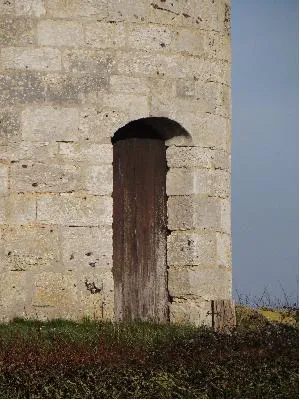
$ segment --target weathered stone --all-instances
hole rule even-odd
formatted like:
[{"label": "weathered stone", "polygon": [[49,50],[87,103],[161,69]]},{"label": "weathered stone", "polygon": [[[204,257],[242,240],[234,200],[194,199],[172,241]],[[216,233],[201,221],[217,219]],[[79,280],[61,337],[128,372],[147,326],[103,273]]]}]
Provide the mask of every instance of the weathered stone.
[{"label": "weathered stone", "polygon": [[220,299],[230,299],[232,294],[231,291],[231,270],[225,267],[221,267],[215,266],[216,267],[179,268],[171,267],[168,271],[169,294],[173,297],[182,297],[186,298],[190,297],[197,296],[205,300]]},{"label": "weathered stone", "polygon": [[128,36],[128,44],[130,48],[136,49],[147,50],[160,51],[167,50],[171,47],[172,41],[175,36],[175,31],[171,30],[166,27],[138,25],[133,25],[129,31]]},{"label": "weathered stone", "polygon": [[42,223],[57,224],[69,226],[92,226],[109,225],[112,221],[112,198],[103,196],[98,197],[94,196],[89,196],[68,194],[60,195],[46,195],[40,196],[37,200],[37,221]]},{"label": "weathered stone", "polygon": [[[16,140],[20,139],[21,134],[20,129],[20,113],[18,110],[14,109],[6,109],[4,108],[0,110],[0,144],[4,143],[5,144],[9,142],[9,141]],[[2,160],[2,154],[1,152],[0,157]]]},{"label": "weathered stone", "polygon": [[35,21],[28,19],[19,18],[15,18],[8,16],[0,18],[0,30],[1,34],[0,39],[0,46],[12,46],[36,44],[36,35],[35,33],[36,25]]},{"label": "weathered stone", "polygon": [[115,68],[115,61],[114,56],[111,50],[95,50],[73,49],[68,49],[63,52],[63,66],[67,72],[73,72],[95,74],[100,75],[103,79],[113,72]]},{"label": "weathered stone", "polygon": [[211,104],[214,113],[222,116],[229,117],[231,110],[231,106],[230,89],[228,85],[223,84],[216,82],[195,82],[195,95],[198,97],[204,98],[207,103]]},{"label": "weathered stone", "polygon": [[8,197],[7,202],[7,223],[14,224],[20,224],[20,225],[28,223],[34,223],[36,219],[36,199],[34,196],[21,193],[22,194],[12,194]]},{"label": "weathered stone", "polygon": [[98,102],[98,95],[108,87],[108,78],[98,73],[93,74],[89,73],[68,73],[66,74],[49,74],[43,77],[43,82],[45,94],[44,95],[45,99],[54,102],[67,104],[70,103],[73,105],[73,103]]},{"label": "weathered stone", "polygon": [[43,46],[68,47],[77,47],[82,45],[84,36],[83,28],[81,23],[76,21],[63,21],[43,20],[38,23],[37,35],[38,39],[38,43]]},{"label": "weathered stone", "polygon": [[60,308],[61,315],[66,318],[71,317],[69,313],[73,307],[77,305],[77,297],[76,278],[73,276],[65,275],[60,272],[42,272],[33,276],[33,284],[32,307],[55,307],[56,309]]},{"label": "weathered stone", "polygon": [[16,15],[28,16],[39,17],[45,15],[46,11],[45,7],[44,0],[19,0],[15,1],[15,9]]},{"label": "weathered stone", "polygon": [[107,0],[67,0],[69,1],[61,0],[51,0],[47,5],[47,11],[51,16],[56,17],[62,18],[71,17],[90,17],[103,18],[107,17]]},{"label": "weathered stone", "polygon": [[147,20],[147,16],[149,12],[149,2],[144,0],[137,1],[133,0],[118,0],[117,4],[114,0],[107,0],[108,12],[108,18],[107,16],[108,21],[131,21],[136,22],[143,21]]},{"label": "weathered stone", "polygon": [[15,10],[15,2],[11,0],[12,1],[2,0],[0,2],[0,14],[3,15],[7,15],[14,14]]},{"label": "weathered stone", "polygon": [[231,242],[231,238],[229,234],[217,233],[217,241],[218,265],[224,265],[230,267],[232,264],[232,259]]},{"label": "weathered stone", "polygon": [[6,269],[17,271],[35,271],[40,272],[58,267],[60,259],[60,242],[59,233],[54,227],[46,226],[42,227],[34,226],[16,226],[14,227],[6,228],[3,233],[2,241],[4,249]]},{"label": "weathered stone", "polygon": [[68,160],[76,162],[81,162],[97,164],[112,164],[113,160],[113,149],[112,144],[86,143],[68,143],[60,142],[59,145],[59,149],[58,153],[62,158],[64,160]]},{"label": "weathered stone", "polygon": [[195,82],[194,80],[178,79],[176,83],[176,95],[179,97],[194,97],[195,93]]},{"label": "weathered stone", "polygon": [[59,71],[61,68],[61,59],[59,50],[50,48],[34,48],[12,47],[6,47],[1,49],[1,58],[3,67],[9,69],[19,69],[24,70],[26,69],[38,71]]},{"label": "weathered stone", "polygon": [[96,108],[92,107],[88,107],[83,109],[80,113],[80,124],[79,129],[80,135],[83,139],[90,140],[96,142],[102,141],[106,138],[111,138],[118,129],[127,124],[131,120],[128,114],[122,111],[100,107]]},{"label": "weathered stone", "polygon": [[167,181],[166,186],[168,195],[190,195],[195,194],[213,196],[224,198],[230,196],[230,176],[229,172],[216,170],[197,169],[173,168],[167,172]]},{"label": "weathered stone", "polygon": [[86,26],[86,39],[85,44],[91,47],[104,49],[107,48],[121,48],[125,46],[126,36],[125,25],[121,24],[116,24],[104,22],[89,22]]},{"label": "weathered stone", "polygon": [[8,144],[0,145],[0,159],[7,162],[11,162],[13,164],[17,163],[21,163],[24,161],[30,161],[51,162],[53,158],[56,154],[58,145],[57,143],[41,142],[22,141],[18,142],[11,142]]},{"label": "weathered stone", "polygon": [[147,96],[140,95],[126,94],[109,94],[106,98],[106,105],[112,109],[121,111],[125,113],[128,113],[133,120],[143,117],[147,117],[149,114],[149,109],[148,100]]},{"label": "weathered stone", "polygon": [[148,80],[144,78],[133,77],[118,75],[112,75],[110,78],[110,89],[112,92],[136,94],[148,94],[150,89],[149,86],[150,86]]},{"label": "weathered stone", "polygon": [[216,266],[217,260],[217,242],[215,233],[204,233],[200,234],[192,233],[181,233],[175,232],[168,236],[168,251],[167,255],[168,259],[168,265],[182,266],[187,265],[195,265]]},{"label": "weathered stone", "polygon": [[83,190],[84,188],[84,183],[82,177],[83,173],[78,166],[70,165],[51,164],[26,162],[27,163],[14,163],[11,168],[11,185],[16,192],[50,192],[62,193]]},{"label": "weathered stone", "polygon": [[101,166],[91,166],[86,168],[85,183],[85,188],[89,194],[98,195],[111,195],[113,190],[113,170],[112,165],[103,165]]},{"label": "weathered stone", "polygon": [[52,140],[63,141],[76,140],[79,121],[79,114],[77,108],[67,108],[47,106],[42,107],[32,107],[25,109],[22,113],[22,137],[27,140],[38,141],[45,141]]},{"label": "weathered stone", "polygon": [[214,229],[223,232],[230,233],[230,204],[229,200],[218,199],[218,198],[187,196],[172,196],[168,198],[168,229],[173,230],[202,229]]},{"label": "weathered stone", "polygon": [[3,322],[7,322],[15,317],[19,316],[26,317],[26,306],[30,300],[31,292],[31,288],[30,277],[26,272],[12,271],[1,271],[0,276],[0,320]]},{"label": "weathered stone", "polygon": [[187,112],[177,112],[179,113],[171,118],[175,120],[181,124],[190,134],[192,139],[188,142],[180,137],[175,137],[167,141],[167,145],[172,145],[195,146],[200,146],[215,149],[221,149],[230,152],[230,147],[228,142],[230,130],[229,120],[223,117],[211,114],[198,114]]},{"label": "weathered stone", "polygon": [[230,155],[223,150],[215,150],[207,148],[199,147],[187,147],[169,146],[166,151],[168,166],[170,169],[171,167],[178,168],[191,168],[195,167],[202,168],[211,169],[230,170]]},{"label": "weathered stone", "polygon": [[11,71],[8,73],[0,74],[0,103],[2,106],[13,105],[20,103],[30,103],[45,100],[45,86],[43,82],[43,77],[42,73],[34,71]]},{"label": "weathered stone", "polygon": [[0,223],[3,224],[12,224],[10,225],[19,224],[34,223],[36,219],[36,199],[31,195],[20,193],[22,194],[12,194],[0,197],[0,204],[1,208],[0,217]]},{"label": "weathered stone", "polygon": [[170,310],[170,322],[178,324],[190,324],[198,326],[204,325],[205,326],[212,327],[211,306],[211,302],[199,299],[173,298],[169,306]]},{"label": "weathered stone", "polygon": [[8,166],[3,164],[0,164],[0,193],[1,195],[7,193],[8,187]]},{"label": "weathered stone", "polygon": [[194,10],[195,6],[195,0],[180,0],[175,2],[173,1],[167,0],[162,2],[160,1],[155,1],[150,4],[150,11],[149,20],[154,23],[158,23],[162,24],[178,26],[185,26],[194,25],[198,27],[200,20],[195,18]]},{"label": "weathered stone", "polygon": [[65,269],[77,271],[79,270],[92,271],[100,269],[101,271],[110,270],[112,266],[112,228],[106,226],[104,227],[65,227],[61,229],[62,243],[62,258]]}]

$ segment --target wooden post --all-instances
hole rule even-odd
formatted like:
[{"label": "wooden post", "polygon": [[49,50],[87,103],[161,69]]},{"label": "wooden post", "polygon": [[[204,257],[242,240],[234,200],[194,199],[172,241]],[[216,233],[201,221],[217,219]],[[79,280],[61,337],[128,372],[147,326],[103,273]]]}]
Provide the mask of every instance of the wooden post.
[{"label": "wooden post", "polygon": [[211,303],[212,327],[214,331],[224,333],[229,333],[236,325],[236,318],[234,300],[212,300]]}]

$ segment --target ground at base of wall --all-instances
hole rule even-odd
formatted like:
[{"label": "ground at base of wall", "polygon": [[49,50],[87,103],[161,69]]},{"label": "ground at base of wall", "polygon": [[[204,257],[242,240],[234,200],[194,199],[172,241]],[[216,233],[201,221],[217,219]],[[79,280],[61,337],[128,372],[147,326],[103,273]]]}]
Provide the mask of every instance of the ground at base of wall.
[{"label": "ground at base of wall", "polygon": [[79,323],[60,320],[45,322],[37,321],[15,320],[8,324],[0,324],[0,394],[2,398],[203,398],[298,398],[298,336],[297,321],[293,325],[276,322],[271,322],[257,311],[237,306],[237,327],[227,335],[214,332],[207,328],[198,328],[186,325],[156,325],[148,323],[136,323],[129,325],[85,320]]}]

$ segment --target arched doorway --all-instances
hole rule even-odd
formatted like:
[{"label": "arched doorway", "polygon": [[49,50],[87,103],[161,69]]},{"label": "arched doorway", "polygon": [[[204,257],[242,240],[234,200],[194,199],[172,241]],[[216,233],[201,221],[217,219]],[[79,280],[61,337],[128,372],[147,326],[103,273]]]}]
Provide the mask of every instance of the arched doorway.
[{"label": "arched doorway", "polygon": [[127,321],[138,320],[150,320],[158,322],[168,322],[167,263],[166,259],[167,233],[166,177],[167,169],[165,140],[155,128],[143,120],[139,120],[130,123],[116,132],[113,139],[113,208],[113,269],[115,292],[115,316],[117,320]]}]

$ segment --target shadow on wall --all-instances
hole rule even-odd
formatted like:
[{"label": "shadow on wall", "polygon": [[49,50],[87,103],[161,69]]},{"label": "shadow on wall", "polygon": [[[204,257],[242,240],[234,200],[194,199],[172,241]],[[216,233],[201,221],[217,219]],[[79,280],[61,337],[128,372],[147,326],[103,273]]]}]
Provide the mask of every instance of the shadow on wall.
[{"label": "shadow on wall", "polygon": [[190,136],[186,130],[178,123],[170,119],[163,117],[151,117],[147,118],[144,118],[130,122],[116,132],[112,139],[112,144],[120,140],[125,139],[132,137],[145,138],[154,138],[160,139],[166,141],[179,136],[190,138]]}]

